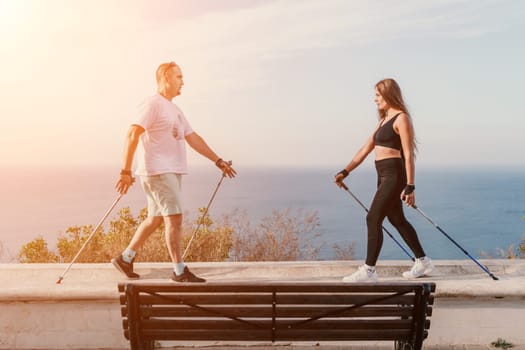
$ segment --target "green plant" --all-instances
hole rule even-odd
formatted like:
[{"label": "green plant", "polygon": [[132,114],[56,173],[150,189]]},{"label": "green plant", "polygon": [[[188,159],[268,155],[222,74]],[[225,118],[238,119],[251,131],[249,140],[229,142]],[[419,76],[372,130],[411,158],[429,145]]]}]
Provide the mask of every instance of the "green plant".
[{"label": "green plant", "polygon": [[[493,259],[516,259],[525,258],[525,234],[517,247],[513,244],[509,245],[506,249],[500,248],[495,248],[492,252],[488,253],[484,251],[479,252],[482,258]],[[525,220],[525,216],[521,219]]]},{"label": "green plant", "polygon": [[497,340],[491,343],[491,346],[497,348],[501,348],[505,350],[510,348],[514,347],[514,345],[501,338],[498,338]]},{"label": "green plant", "polygon": [[[521,243],[518,248],[518,251],[522,258],[525,258],[525,234],[522,239]],[[525,220],[525,216],[521,219]]]}]

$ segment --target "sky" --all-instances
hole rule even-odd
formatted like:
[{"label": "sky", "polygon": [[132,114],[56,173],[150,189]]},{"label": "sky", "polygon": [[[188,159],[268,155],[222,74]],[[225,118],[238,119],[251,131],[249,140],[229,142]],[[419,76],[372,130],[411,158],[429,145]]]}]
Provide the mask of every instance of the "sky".
[{"label": "sky", "polygon": [[[525,80],[524,1],[446,0],[361,1],[349,0],[93,0],[0,0],[0,116],[2,120],[2,135],[0,139],[0,166],[113,166],[120,169],[125,135],[143,99],[156,92],[154,73],[160,62],[175,61],[181,66],[185,83],[181,95],[173,100],[185,113],[192,126],[222,158],[233,160],[238,167],[333,167],[335,172],[347,164],[371,133],[378,119],[374,101],[374,83],[386,77],[397,79],[412,116],[419,144],[417,166],[438,167],[525,168],[525,117],[522,106]],[[189,149],[190,165],[210,164],[207,160]]]}]

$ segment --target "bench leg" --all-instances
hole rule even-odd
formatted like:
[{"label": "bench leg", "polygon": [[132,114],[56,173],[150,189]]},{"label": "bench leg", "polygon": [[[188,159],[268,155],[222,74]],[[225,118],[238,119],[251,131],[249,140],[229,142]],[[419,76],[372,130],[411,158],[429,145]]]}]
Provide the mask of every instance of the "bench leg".
[{"label": "bench leg", "polygon": [[405,341],[395,341],[394,346],[395,346],[395,350],[416,350],[411,344]]},{"label": "bench leg", "polygon": [[155,346],[155,341],[151,340],[152,341],[145,341],[144,344],[144,349],[149,350],[154,350]]},{"label": "bench leg", "polygon": [[155,346],[155,341],[151,340],[149,341],[139,341],[139,342],[134,344],[130,344],[131,350],[154,350]]}]

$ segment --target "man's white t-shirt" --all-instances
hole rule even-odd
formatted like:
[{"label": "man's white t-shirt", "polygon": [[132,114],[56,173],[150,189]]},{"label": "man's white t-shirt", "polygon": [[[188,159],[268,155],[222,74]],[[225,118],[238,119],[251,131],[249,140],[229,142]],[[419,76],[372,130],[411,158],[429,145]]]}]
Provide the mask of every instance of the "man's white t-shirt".
[{"label": "man's white t-shirt", "polygon": [[133,125],[138,125],[146,130],[141,136],[142,150],[138,155],[138,167],[135,174],[142,176],[149,176],[170,173],[185,174],[188,172],[185,137],[193,132],[191,127],[181,110],[173,103],[158,93],[144,101],[139,110],[138,121]]}]

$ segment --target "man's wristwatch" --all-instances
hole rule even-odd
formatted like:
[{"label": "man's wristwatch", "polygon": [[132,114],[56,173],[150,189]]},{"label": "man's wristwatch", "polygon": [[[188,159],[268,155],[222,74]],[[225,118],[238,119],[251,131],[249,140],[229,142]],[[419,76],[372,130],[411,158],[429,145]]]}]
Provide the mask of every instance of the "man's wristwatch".
[{"label": "man's wristwatch", "polygon": [[349,173],[346,169],[344,169],[342,170],[336,174],[336,176],[339,175],[344,175],[342,176],[346,178],[349,174]]}]

